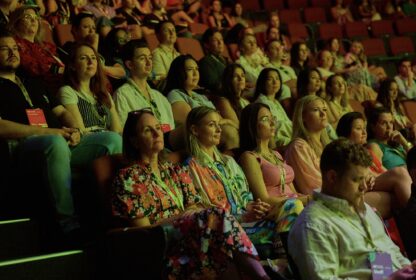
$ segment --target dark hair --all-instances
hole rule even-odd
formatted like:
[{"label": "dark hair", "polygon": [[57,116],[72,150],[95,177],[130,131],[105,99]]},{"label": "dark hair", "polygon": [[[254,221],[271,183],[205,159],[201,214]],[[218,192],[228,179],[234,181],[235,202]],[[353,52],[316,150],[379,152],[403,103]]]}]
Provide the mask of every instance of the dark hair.
[{"label": "dark hair", "polygon": [[232,81],[234,73],[237,69],[241,69],[244,73],[245,75],[245,71],[244,69],[241,65],[236,63],[232,63],[232,64],[227,65],[223,72],[222,78],[221,89],[221,95],[227,99],[236,113],[238,117],[241,115],[241,107],[239,103],[239,99],[236,97],[233,86]]},{"label": "dark hair", "polygon": [[276,100],[277,99],[281,96],[282,92],[282,86],[283,84],[281,76],[278,70],[274,68],[264,68],[260,73],[256,82],[256,86],[253,98],[255,100],[259,97],[260,93],[266,95],[266,82],[268,78],[268,74],[271,72],[276,72],[280,81],[280,87],[275,96]]},{"label": "dark hair", "polygon": [[406,62],[410,62],[412,65],[412,62],[410,58],[403,58],[402,60],[401,58],[397,65],[397,67],[401,67],[402,63]]},{"label": "dark hair", "polygon": [[214,35],[214,34],[218,33],[222,34],[220,30],[218,28],[214,27],[210,28],[208,28],[203,34],[201,40],[201,41],[203,44],[204,45],[209,44],[209,42]]},{"label": "dark hair", "polygon": [[126,158],[130,160],[137,160],[140,155],[140,150],[133,145],[131,139],[137,137],[137,124],[141,117],[145,114],[149,114],[154,116],[151,110],[147,109],[141,109],[143,110],[133,111],[128,113],[128,116],[124,126],[123,133],[123,153]]},{"label": "dark hair", "polygon": [[135,50],[139,48],[149,48],[146,42],[142,40],[136,39],[130,41],[124,45],[121,51],[121,57],[124,63],[128,60],[132,60],[134,56]]},{"label": "dark hair", "polygon": [[164,91],[165,95],[166,95],[172,90],[177,89],[184,90],[185,80],[186,82],[187,76],[185,65],[186,61],[191,59],[192,60],[196,62],[192,55],[187,54],[185,55],[181,55],[175,58],[172,62],[167,75],[166,81],[166,85]]},{"label": "dark hair", "polygon": [[108,60],[112,60],[120,57],[120,55],[122,48],[117,38],[117,34],[119,31],[123,31],[127,34],[130,32],[124,28],[120,27],[118,27],[111,29],[111,30],[104,39],[103,50],[102,54],[103,54],[107,61]]},{"label": "dark hair", "polygon": [[242,110],[240,120],[239,134],[240,142],[240,151],[251,151],[256,149],[257,145],[257,120],[259,112],[261,108],[266,108],[270,110],[268,106],[262,103],[253,103],[248,105]]},{"label": "dark hair", "polygon": [[[290,51],[291,59],[291,66],[294,67],[302,69],[304,66],[302,67],[299,63],[299,52],[301,45],[308,45],[304,42],[295,42],[292,46]],[[304,64],[304,65],[308,65],[309,61],[309,58],[307,58],[307,59]]]},{"label": "dark hair", "polygon": [[162,29],[165,24],[170,23],[174,26],[175,26],[173,22],[169,20],[164,20],[162,21],[161,21],[156,25],[154,31],[155,29],[155,34],[158,35],[159,35]]},{"label": "dark hair", "polygon": [[365,118],[363,114],[359,112],[350,112],[345,114],[340,118],[336,130],[337,136],[342,137],[349,138],[351,134],[352,130],[352,125],[355,120],[360,119],[365,120]]},{"label": "dark hair", "polygon": [[367,119],[367,129],[368,139],[372,139],[374,138],[374,134],[372,130],[372,126],[373,126],[378,122],[380,115],[386,113],[391,114],[390,110],[384,107],[371,107],[371,106],[365,109],[367,110],[365,111]]},{"label": "dark hair", "polygon": [[13,33],[9,31],[9,30],[5,28],[1,28],[0,31],[0,39],[5,38],[10,38],[10,37],[14,38],[14,37]]},{"label": "dark hair", "polygon": [[397,96],[396,100],[393,101],[393,105],[392,103],[390,99],[390,93],[389,93],[391,85],[394,83],[398,84],[397,83],[396,81],[390,78],[385,78],[387,79],[382,80],[379,87],[379,91],[377,97],[377,101],[381,103],[384,107],[390,110],[391,106],[392,104],[396,110],[398,112],[401,114],[404,114],[401,108],[399,100],[399,96]]},{"label": "dark hair", "polygon": [[340,138],[330,143],[325,147],[321,156],[320,167],[322,175],[331,170],[335,170],[338,176],[342,176],[352,165],[356,165],[364,167],[369,167],[372,163],[372,158],[369,153],[367,149],[362,145],[356,144],[345,138]]},{"label": "dark hair", "polygon": [[[312,72],[316,72],[319,76],[322,81],[322,78],[320,72],[315,68],[309,68],[309,67],[305,69],[300,71],[298,75],[297,82],[297,88],[298,96],[299,98],[308,95],[308,91],[309,79]],[[322,89],[316,93],[319,96],[321,96],[322,92]]]},{"label": "dark hair", "polygon": [[99,56],[95,49],[91,45],[84,43],[76,43],[72,48],[69,54],[69,58],[66,65],[64,73],[64,77],[67,84],[76,89],[79,89],[79,81],[77,75],[77,69],[74,68],[74,64],[76,60],[77,51],[82,47],[87,47],[92,49],[97,59],[97,71],[95,75],[91,78],[90,83],[90,88],[92,92],[97,98],[98,103],[106,105],[109,108],[111,108],[111,101],[108,94],[108,88],[109,83],[103,71],[102,66],[99,60]]},{"label": "dark hair", "polygon": [[84,11],[74,16],[71,21],[72,28],[77,28],[79,27],[81,23],[84,18],[89,18],[93,19],[94,23],[96,20],[95,15],[89,12]]}]

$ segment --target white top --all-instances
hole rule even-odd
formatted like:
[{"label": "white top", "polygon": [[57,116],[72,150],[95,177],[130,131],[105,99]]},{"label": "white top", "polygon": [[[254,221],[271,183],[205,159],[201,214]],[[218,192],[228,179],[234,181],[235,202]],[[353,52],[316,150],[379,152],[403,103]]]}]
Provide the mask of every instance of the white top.
[{"label": "white top", "polygon": [[169,92],[167,97],[171,105],[172,104],[173,104],[180,101],[185,102],[192,108],[203,106],[206,106],[211,108],[216,109],[214,105],[206,96],[199,94],[195,92],[192,92],[191,95],[186,94],[183,90],[175,89]]}]

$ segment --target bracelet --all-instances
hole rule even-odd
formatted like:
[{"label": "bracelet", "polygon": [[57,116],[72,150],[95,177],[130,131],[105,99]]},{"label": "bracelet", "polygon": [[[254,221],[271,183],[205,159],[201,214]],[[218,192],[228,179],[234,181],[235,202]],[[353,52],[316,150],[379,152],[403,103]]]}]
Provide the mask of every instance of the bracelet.
[{"label": "bracelet", "polygon": [[410,149],[410,148],[414,147],[413,146],[411,142],[407,142],[406,146]]}]

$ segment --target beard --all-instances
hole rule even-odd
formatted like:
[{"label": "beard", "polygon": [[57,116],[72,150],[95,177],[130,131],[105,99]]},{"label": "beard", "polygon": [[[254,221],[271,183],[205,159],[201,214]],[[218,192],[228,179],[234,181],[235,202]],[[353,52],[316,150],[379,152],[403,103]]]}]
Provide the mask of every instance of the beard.
[{"label": "beard", "polygon": [[0,72],[7,73],[15,73],[17,70],[19,66],[20,65],[14,66],[16,65],[0,65]]}]

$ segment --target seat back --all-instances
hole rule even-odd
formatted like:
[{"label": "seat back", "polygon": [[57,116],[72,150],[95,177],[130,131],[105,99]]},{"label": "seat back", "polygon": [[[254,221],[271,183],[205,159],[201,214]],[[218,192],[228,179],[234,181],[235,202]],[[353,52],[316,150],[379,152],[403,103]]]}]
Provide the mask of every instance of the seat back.
[{"label": "seat back", "polygon": [[379,20],[377,21],[372,21],[371,24],[372,35],[375,37],[390,36],[394,35],[393,22],[390,20]]},{"label": "seat back", "polygon": [[204,33],[208,28],[208,25],[201,23],[194,22],[189,25],[189,27],[191,32],[195,35],[200,35]]},{"label": "seat back", "polygon": [[374,56],[385,56],[387,55],[384,44],[383,40],[379,38],[369,38],[371,39],[366,39],[362,41],[362,42],[364,49],[365,54],[369,57]]},{"label": "seat back", "polygon": [[279,16],[281,23],[287,24],[292,23],[302,23],[302,20],[300,11],[297,9],[285,9],[279,11]]},{"label": "seat back", "polygon": [[330,8],[332,4],[331,5],[331,0],[311,0],[311,7],[315,7]]},{"label": "seat back", "polygon": [[59,24],[54,27],[55,32],[55,36],[57,41],[56,41],[59,46],[63,46],[66,42],[75,40],[71,32],[72,25],[68,24]]},{"label": "seat back", "polygon": [[144,34],[144,38],[150,50],[153,51],[160,43],[156,35],[152,33],[153,34]]},{"label": "seat back", "polygon": [[281,10],[285,8],[285,5],[284,0],[263,0],[264,9],[268,11],[277,10]]},{"label": "seat back", "polygon": [[324,8],[318,7],[309,7],[304,9],[304,13],[305,23],[326,23],[327,21],[326,13]]},{"label": "seat back", "polygon": [[359,21],[355,21],[353,22],[347,22],[345,25],[345,35],[349,38],[353,39],[367,37],[369,36],[368,32],[368,28],[366,24],[363,22]]},{"label": "seat back", "polygon": [[204,58],[204,53],[201,45],[198,40],[191,38],[186,38],[181,37],[177,38],[176,44],[178,51],[182,54],[189,54],[193,56],[196,61],[199,61],[203,56]]},{"label": "seat back", "polygon": [[306,41],[309,37],[309,35],[305,25],[301,23],[291,23],[289,24],[288,25],[288,30],[290,38],[292,43],[298,41]]},{"label": "seat back", "polygon": [[342,28],[339,24],[335,23],[322,23],[319,27],[319,38],[326,40],[330,39],[331,38],[343,38],[343,35]]},{"label": "seat back", "polygon": [[46,20],[42,20],[41,23],[41,29],[43,33],[43,41],[46,42],[50,43],[55,44],[53,37],[53,34],[52,29],[50,25]]},{"label": "seat back", "polygon": [[412,123],[416,123],[416,101],[410,100],[405,100],[407,101],[403,101],[402,104],[405,110],[405,112],[409,119]]},{"label": "seat back", "polygon": [[307,7],[308,5],[308,0],[289,0],[291,1],[287,1],[288,7],[290,9],[303,9]]},{"label": "seat back", "polygon": [[416,19],[406,18],[404,19],[400,19],[395,22],[396,30],[398,35],[405,35],[411,33],[416,33]]},{"label": "seat back", "polygon": [[397,55],[413,53],[415,51],[412,40],[408,37],[391,37],[389,41],[390,48],[392,55],[397,56]]},{"label": "seat back", "polygon": [[354,110],[352,111],[363,113],[361,114],[365,115],[365,111],[364,106],[361,104],[362,103],[354,99],[349,99],[349,103],[351,107]]}]

